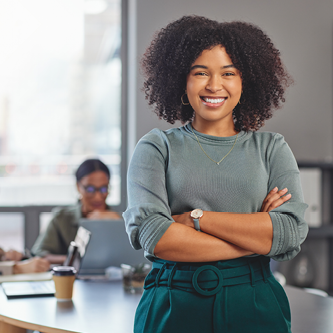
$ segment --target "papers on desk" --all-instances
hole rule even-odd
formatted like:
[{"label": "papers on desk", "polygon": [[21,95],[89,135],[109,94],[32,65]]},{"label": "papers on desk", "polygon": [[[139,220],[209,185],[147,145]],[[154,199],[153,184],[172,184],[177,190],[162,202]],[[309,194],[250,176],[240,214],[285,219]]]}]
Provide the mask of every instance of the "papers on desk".
[{"label": "papers on desk", "polygon": [[50,272],[45,272],[41,273],[38,273],[22,274],[8,275],[0,276],[0,283],[5,282],[14,282],[33,281],[44,281],[51,280],[52,278],[52,273]]},{"label": "papers on desk", "polygon": [[2,287],[8,299],[18,298],[33,297],[47,297],[54,296],[55,292],[55,288],[53,280],[49,281],[40,281],[18,282],[5,282],[1,284]]},{"label": "papers on desk", "polygon": [[29,297],[33,297],[54,296],[55,292],[54,282],[52,280],[52,272],[45,272],[41,273],[20,274],[0,276],[0,282],[3,289],[8,299],[15,298]]}]

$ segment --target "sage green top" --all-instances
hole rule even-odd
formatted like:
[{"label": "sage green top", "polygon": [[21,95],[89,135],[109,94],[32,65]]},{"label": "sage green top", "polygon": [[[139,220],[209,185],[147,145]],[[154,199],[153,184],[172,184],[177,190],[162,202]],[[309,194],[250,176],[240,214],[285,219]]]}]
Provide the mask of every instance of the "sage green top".
[{"label": "sage green top", "polygon": [[48,226],[46,232],[40,235],[37,239],[31,250],[32,254],[38,256],[44,257],[48,254],[53,254],[66,255],[70,242],[74,240],[77,232],[78,228],[79,219],[82,218],[81,204],[75,204],[77,205],[70,206],[63,208],[56,207],[53,211],[53,217]]},{"label": "sage green top", "polygon": [[[126,229],[132,245],[136,249],[143,248],[148,259],[153,259],[156,244],[173,221],[172,215],[193,210],[197,208],[208,211],[248,213],[260,211],[262,203],[268,192],[276,186],[280,189],[287,187],[292,195],[290,200],[269,213],[273,227],[273,242],[268,256],[280,261],[291,259],[300,251],[300,245],[306,238],[308,227],[304,219],[304,213],[307,206],[304,202],[297,163],[288,145],[281,134],[266,132],[240,132],[236,143],[230,154],[218,165],[213,162],[204,154],[191,130],[191,124],[164,131],[155,129],[144,136],[138,143],[131,160],[128,172],[128,208],[123,215],[126,225]],[[237,137],[217,137],[195,132],[204,150],[213,160],[218,161],[229,152]]]}]

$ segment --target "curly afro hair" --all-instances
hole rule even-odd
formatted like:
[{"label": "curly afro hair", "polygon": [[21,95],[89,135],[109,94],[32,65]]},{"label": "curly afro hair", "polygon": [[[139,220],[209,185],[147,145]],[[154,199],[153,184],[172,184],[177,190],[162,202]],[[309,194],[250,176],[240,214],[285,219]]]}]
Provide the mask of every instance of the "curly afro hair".
[{"label": "curly afro hair", "polygon": [[259,28],[252,24],[238,21],[221,23],[204,17],[194,16],[185,16],[169,24],[157,33],[143,56],[141,64],[145,78],[144,89],[149,105],[154,105],[156,114],[161,118],[172,124],[177,120],[185,123],[193,119],[194,111],[191,105],[183,105],[180,101],[185,89],[187,76],[194,61],[200,56],[203,51],[222,44],[236,68],[241,72],[243,93],[241,99],[241,104],[237,104],[233,112],[235,130],[240,131],[258,130],[266,120],[272,117],[272,111],[281,107],[281,103],[285,102],[284,93],[286,88],[292,83],[292,79],[287,72],[280,59],[280,52],[276,49],[268,36]]}]

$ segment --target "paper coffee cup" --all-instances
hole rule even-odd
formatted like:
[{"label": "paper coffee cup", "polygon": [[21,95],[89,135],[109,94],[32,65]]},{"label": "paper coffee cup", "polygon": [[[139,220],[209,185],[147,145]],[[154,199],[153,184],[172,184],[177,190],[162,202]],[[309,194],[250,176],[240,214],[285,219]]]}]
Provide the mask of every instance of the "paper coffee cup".
[{"label": "paper coffee cup", "polygon": [[52,271],[54,284],[55,284],[55,288],[56,292],[55,295],[57,299],[57,300],[62,301],[71,300],[73,292],[73,286],[75,279],[76,269],[75,271],[74,267],[68,266],[55,266]]}]

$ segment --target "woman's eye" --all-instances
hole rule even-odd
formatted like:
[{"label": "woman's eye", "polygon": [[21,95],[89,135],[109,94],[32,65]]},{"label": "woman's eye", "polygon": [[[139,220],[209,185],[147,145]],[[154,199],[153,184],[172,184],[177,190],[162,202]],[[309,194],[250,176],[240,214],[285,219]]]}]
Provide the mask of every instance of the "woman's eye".
[{"label": "woman's eye", "polygon": [[199,72],[194,74],[197,76],[203,76],[208,75],[204,72]]},{"label": "woman's eye", "polygon": [[223,76],[234,76],[235,74],[231,72],[226,72],[228,73],[224,73]]},{"label": "woman's eye", "polygon": [[95,187],[91,186],[87,186],[85,189],[87,193],[94,193],[95,191]]}]

